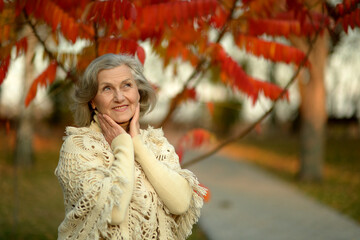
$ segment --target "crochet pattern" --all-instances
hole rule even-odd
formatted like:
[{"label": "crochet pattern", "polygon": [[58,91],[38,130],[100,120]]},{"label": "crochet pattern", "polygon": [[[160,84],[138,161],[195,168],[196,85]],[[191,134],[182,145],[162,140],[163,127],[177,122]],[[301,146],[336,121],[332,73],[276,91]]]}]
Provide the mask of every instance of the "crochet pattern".
[{"label": "crochet pattern", "polygon": [[[171,214],[158,195],[146,177],[144,172],[139,163],[135,161],[134,189],[125,219],[120,225],[110,225],[111,213],[114,206],[123,207],[118,205],[128,180],[123,178],[121,161],[116,161],[111,148],[101,133],[87,127],[81,128],[67,127],[63,145],[60,152],[60,158],[58,166],[55,171],[63,190],[65,210],[65,218],[59,227],[59,239],[140,239],[144,240],[151,239],[184,239],[191,234],[192,225],[197,222],[200,215],[200,210],[203,204],[203,196],[206,190],[200,186],[197,179],[193,173],[180,167],[179,160],[172,145],[165,138],[162,130],[150,127],[146,130],[141,130],[141,138],[146,147],[154,153],[157,159],[169,169],[178,173],[187,180],[193,191],[190,207],[184,214],[176,215]],[[131,141],[131,137],[125,133],[128,137],[124,136],[124,142]],[[130,151],[129,156],[135,154]]]}]

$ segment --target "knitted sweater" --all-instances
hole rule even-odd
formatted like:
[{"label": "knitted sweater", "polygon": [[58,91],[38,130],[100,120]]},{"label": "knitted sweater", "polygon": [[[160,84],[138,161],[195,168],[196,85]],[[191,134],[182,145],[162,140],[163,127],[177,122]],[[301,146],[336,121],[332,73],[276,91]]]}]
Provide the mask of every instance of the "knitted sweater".
[{"label": "knitted sweater", "polygon": [[[93,121],[90,127],[81,128],[67,127],[63,145],[60,151],[60,159],[55,174],[58,178],[63,191],[65,210],[65,217],[58,230],[58,239],[143,239],[184,239],[191,234],[192,225],[198,221],[205,191],[199,184],[197,179],[191,171],[180,168],[178,158],[172,145],[168,143],[161,129],[154,129],[150,127],[146,130],[141,130],[141,134],[133,138],[126,134],[121,134],[115,138],[110,146],[106,141],[97,123]],[[179,189],[183,192],[175,191]],[[189,196],[189,201],[185,197]]]}]

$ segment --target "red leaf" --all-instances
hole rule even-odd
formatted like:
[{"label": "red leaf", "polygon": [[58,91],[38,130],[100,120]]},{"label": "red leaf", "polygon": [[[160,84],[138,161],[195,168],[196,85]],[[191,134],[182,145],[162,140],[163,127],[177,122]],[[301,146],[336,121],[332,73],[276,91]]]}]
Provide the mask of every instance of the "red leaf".
[{"label": "red leaf", "polygon": [[164,58],[164,64],[166,67],[167,63],[169,63],[171,59],[176,59],[174,58],[181,57],[184,61],[188,61],[194,66],[196,66],[199,61],[199,59],[197,55],[196,55],[191,51],[189,49],[186,44],[182,42],[177,40],[176,36],[174,36],[174,37],[170,39],[169,44],[166,50]]},{"label": "red leaf", "polygon": [[221,76],[223,81],[230,85],[234,89],[239,90],[246,94],[255,102],[257,99],[257,93],[253,85],[244,71],[231,57],[227,55],[221,45],[217,44],[212,44],[209,51],[212,52],[212,57],[213,63],[219,65],[221,70],[220,76]]},{"label": "red leaf", "polygon": [[48,25],[52,27],[53,30],[56,30],[60,24],[63,35],[72,42],[74,43],[79,33],[79,36],[84,38],[93,36],[93,30],[89,29],[89,27],[84,24],[81,24],[76,21],[75,18],[68,14],[67,12],[54,2],[46,0],[28,0],[25,5],[25,8],[28,14],[33,14],[39,19],[43,19]]},{"label": "red leaf", "polygon": [[[258,80],[254,78],[250,77],[248,78],[251,79],[251,80],[257,92],[263,92],[264,96],[272,100],[277,100],[280,96],[281,92],[282,94],[283,89],[276,85],[272,83]],[[282,99],[285,99],[289,101],[289,94],[287,90],[282,96]]]},{"label": "red leaf", "polygon": [[205,105],[207,105],[207,108],[209,112],[213,117],[214,113],[214,103],[210,102],[209,102]]},{"label": "red leaf", "polygon": [[[281,21],[283,25],[286,25],[288,21],[290,24],[294,25],[294,22],[298,22],[300,26],[300,32],[295,31],[288,34],[295,34],[305,36],[312,34],[319,31],[321,34],[331,23],[330,18],[326,15],[318,12],[306,10],[304,8],[300,10],[297,9],[279,13],[273,20],[268,19],[264,19],[263,25],[264,23],[272,31],[276,31],[275,26],[272,26],[272,21]],[[272,36],[280,36],[279,34],[275,34]]]},{"label": "red leaf", "polygon": [[11,128],[10,121],[8,118],[6,121],[6,127],[5,125],[6,130],[6,134],[9,135],[10,135],[11,131]]},{"label": "red leaf", "polygon": [[89,2],[89,0],[76,0],[78,1],[70,0],[51,0],[62,8],[64,9],[68,9],[68,11],[80,9],[84,9]]},{"label": "red leaf", "polygon": [[259,123],[255,125],[255,130],[257,134],[261,134],[262,130],[261,124]]},{"label": "red leaf", "polygon": [[209,188],[208,188],[202,184],[200,183],[199,185],[204,188],[206,189],[206,194],[204,196],[204,202],[209,202],[211,197],[211,193]]},{"label": "red leaf", "polygon": [[10,55],[9,55],[4,59],[2,59],[0,66],[0,85],[2,84],[7,74],[10,63]]},{"label": "red leaf", "polygon": [[246,1],[242,1],[242,9],[246,12],[244,13],[249,13],[249,15],[260,17],[270,17],[274,15],[278,10],[279,12],[278,8],[282,6],[284,2],[285,1],[271,0],[244,0]]},{"label": "red leaf", "polygon": [[139,12],[137,20],[137,25],[145,24],[147,26],[154,29],[154,26],[159,26],[161,27],[165,24],[171,25],[173,23],[178,23],[209,15],[214,14],[218,4],[216,0],[198,0],[196,1],[174,1],[165,3],[155,4],[149,5],[142,8],[139,8]]},{"label": "red leaf", "polygon": [[335,8],[335,12],[338,18],[342,16],[346,15],[352,12],[358,8],[358,6],[357,6],[360,2],[359,0],[344,0],[343,2],[336,5]]},{"label": "red leaf", "polygon": [[144,6],[156,4],[168,2],[173,0],[135,0],[133,1],[136,6]]},{"label": "red leaf", "polygon": [[144,49],[140,46],[138,46],[136,52],[136,54],[141,63],[144,65],[145,59],[145,53]]},{"label": "red leaf", "polygon": [[177,103],[180,104],[182,102],[186,101],[190,99],[191,100],[195,100],[196,98],[196,92],[195,88],[186,88],[184,92],[180,95],[178,95]]},{"label": "red leaf", "polygon": [[185,23],[183,24],[182,24],[178,27],[173,29],[173,38],[170,40],[175,41],[179,41],[185,44],[190,44],[201,41],[202,37],[203,37],[201,31],[198,31],[194,29],[193,23]]},{"label": "red leaf", "polygon": [[42,86],[46,86],[50,84],[55,80],[57,64],[56,61],[52,61],[49,65],[46,70],[42,73],[35,79],[30,87],[30,88],[25,100],[25,106],[27,107],[30,103],[35,97],[37,92],[37,89],[38,85]]},{"label": "red leaf", "polygon": [[360,10],[359,8],[342,16],[338,19],[338,23],[341,23],[344,30],[347,33],[349,25],[351,29],[353,29],[357,26],[360,27]]},{"label": "red leaf", "polygon": [[250,19],[248,29],[249,27],[249,34],[252,35],[261,35],[265,33],[268,35],[273,36],[283,36],[288,37],[288,35],[292,34],[297,35],[301,35],[300,24],[301,23],[296,20],[290,20],[292,21],[285,20],[263,19]]},{"label": "red leaf", "polygon": [[121,18],[135,20],[137,15],[137,11],[133,4],[127,0],[110,0],[106,1],[97,1],[92,4],[89,11],[85,16],[87,21],[93,22],[97,22],[101,23],[104,22],[108,24],[113,24]]},{"label": "red leaf", "polygon": [[219,28],[219,29],[223,27],[226,22],[227,18],[228,18],[229,12],[225,11],[222,7],[218,7],[215,12],[215,15],[212,15],[210,22],[215,28]]},{"label": "red leaf", "polygon": [[26,3],[25,1],[16,1],[15,6],[15,16],[18,17],[20,15],[24,8]]},{"label": "red leaf", "polygon": [[214,139],[214,135],[208,131],[204,129],[196,128],[198,129],[193,129],[188,132],[183,136],[181,137],[176,146],[176,151],[179,157],[179,160],[181,164],[182,159],[185,149],[191,149],[198,148],[201,146],[208,144]]},{"label": "red leaf", "polygon": [[119,38],[100,38],[99,41],[99,55],[102,55],[108,53],[124,53],[129,54],[134,56],[137,51],[139,51],[140,57],[145,57],[145,53],[144,51],[143,56],[140,55],[142,55],[140,47],[137,42],[131,39]]},{"label": "red leaf", "polygon": [[196,92],[195,88],[187,88],[185,92],[185,95],[187,99],[190,99],[195,100],[197,95]]},{"label": "red leaf", "polygon": [[[1,85],[5,78],[7,74],[10,62],[10,55],[9,55],[3,59],[2,60],[0,66],[0,85]],[[25,37],[23,37],[15,43],[16,51],[16,57],[17,57],[22,53],[27,51],[27,38]]]},{"label": "red leaf", "polygon": [[[279,43],[266,41],[258,38],[243,35],[239,35],[236,40],[237,45],[241,48],[245,48],[246,51],[256,56],[261,56],[267,59],[271,60],[275,62],[283,62],[288,63],[292,62],[298,65],[305,59],[305,54],[300,50],[294,47],[289,46]],[[306,65],[310,64],[307,61]]]},{"label": "red leaf", "polygon": [[134,21],[136,20],[137,14],[136,8],[129,2],[128,2],[127,6],[125,8],[125,19],[129,20],[130,19]]},{"label": "red leaf", "polygon": [[181,163],[184,155],[184,149],[182,147],[178,147],[177,149],[176,147],[176,154],[178,155],[179,159],[179,163]]},{"label": "red leaf", "polygon": [[12,26],[8,24],[5,24],[1,26],[0,33],[0,41],[5,42],[10,39],[11,30]]},{"label": "red leaf", "polygon": [[0,0],[0,12],[2,12],[4,8],[4,1],[2,0]]},{"label": "red leaf", "polygon": [[32,84],[29,90],[25,100],[25,106],[27,107],[30,103],[35,97],[37,92],[37,86],[39,85],[35,84]]}]

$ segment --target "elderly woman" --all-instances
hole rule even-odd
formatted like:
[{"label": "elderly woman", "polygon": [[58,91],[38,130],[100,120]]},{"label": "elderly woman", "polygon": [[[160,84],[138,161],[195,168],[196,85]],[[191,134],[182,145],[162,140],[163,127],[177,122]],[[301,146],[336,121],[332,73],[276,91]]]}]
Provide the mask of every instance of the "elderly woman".
[{"label": "elderly woman", "polygon": [[63,190],[65,210],[65,217],[58,230],[58,239],[65,239],[184,239],[191,234],[192,225],[198,220],[203,202],[204,189],[199,184],[196,178],[190,171],[181,169],[173,146],[169,144],[161,129],[154,129],[150,127],[146,130],[140,129],[139,117],[154,106],[156,97],[152,88],[144,76],[142,65],[131,56],[124,55],[106,54],[94,60],[87,68],[83,77],[76,87],[75,92],[74,117],[79,128],[67,127],[58,165],[55,171]]}]

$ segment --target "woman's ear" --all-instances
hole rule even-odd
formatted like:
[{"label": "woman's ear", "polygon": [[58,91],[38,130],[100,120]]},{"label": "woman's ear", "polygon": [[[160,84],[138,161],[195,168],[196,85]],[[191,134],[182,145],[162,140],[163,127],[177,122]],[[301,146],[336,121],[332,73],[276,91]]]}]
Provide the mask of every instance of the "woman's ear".
[{"label": "woman's ear", "polygon": [[138,97],[137,102],[140,103],[141,98],[141,94],[139,90],[138,93]]},{"label": "woman's ear", "polygon": [[96,107],[93,101],[91,99],[90,103],[93,110],[97,109],[96,108]]}]

